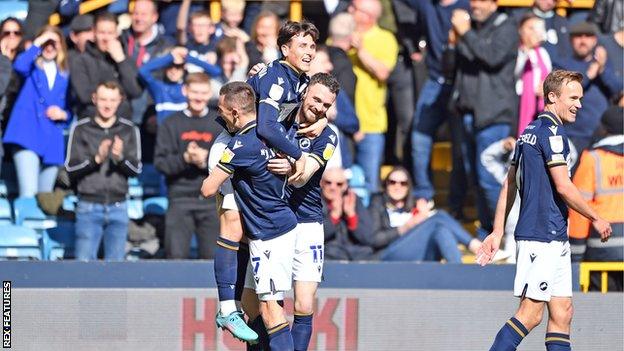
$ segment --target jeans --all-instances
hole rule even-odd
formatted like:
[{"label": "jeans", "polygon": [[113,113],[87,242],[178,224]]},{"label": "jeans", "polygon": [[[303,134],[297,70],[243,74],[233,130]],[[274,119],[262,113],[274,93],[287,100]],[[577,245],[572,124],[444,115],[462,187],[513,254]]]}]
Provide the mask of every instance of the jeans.
[{"label": "jeans", "polygon": [[[438,129],[447,119],[449,115],[447,108],[447,104],[452,86],[445,84],[441,84],[432,79],[428,79],[424,85],[418,99],[411,128],[411,152],[413,164],[414,190],[414,195],[418,198],[432,199],[434,194],[434,190],[430,175],[430,162],[434,137]],[[458,180],[453,178],[453,173],[451,179],[451,194],[458,191],[461,192],[461,188],[457,188]],[[454,146],[460,141],[455,138],[455,133],[452,133]],[[449,125],[452,131],[458,127],[451,123]]]},{"label": "jeans", "polygon": [[33,197],[39,192],[52,192],[54,188],[58,171],[58,167],[53,165],[41,165],[40,157],[33,151],[21,148],[14,153],[13,158],[15,165],[19,187],[19,197]]},{"label": "jeans", "polygon": [[418,225],[390,244],[382,253],[380,257],[382,261],[414,261],[433,260],[438,251],[449,263],[461,263],[461,254],[457,247],[457,241],[451,231],[447,227],[439,225],[438,221],[430,218]]},{"label": "jeans", "polygon": [[461,224],[450,215],[446,212],[442,210],[438,210],[436,214],[429,218],[429,221],[433,221],[437,222],[437,226],[444,227],[449,230],[458,242],[468,247],[469,243],[474,239],[471,234],[466,231]]},{"label": "jeans", "polygon": [[389,113],[391,110],[391,116],[389,122],[394,121],[396,132],[394,135],[388,135],[390,139],[390,146],[394,149],[391,153],[401,162],[404,158],[404,153],[406,141],[409,136],[409,131],[412,119],[414,115],[414,104],[405,102],[414,101],[414,86],[412,68],[409,57],[404,57],[403,55],[399,55],[397,63],[388,80],[388,87],[389,97],[388,101]]},{"label": "jeans", "polygon": [[[492,230],[493,218],[501,188],[501,185],[480,161],[480,156],[486,148],[492,144],[509,136],[510,128],[509,124],[494,124],[479,130],[473,130],[472,126],[466,123],[466,138],[468,149],[468,154],[471,168],[474,172],[478,186],[477,197],[477,205],[479,213],[479,218],[483,231],[480,231],[479,235],[481,239]],[[465,121],[472,121],[472,115],[469,114],[465,116]]]},{"label": "jeans", "polygon": [[383,160],[383,156],[385,144],[385,135],[382,133],[367,133],[361,141],[356,145],[356,163],[361,166],[364,171],[367,189],[372,193],[377,192],[379,188],[379,177],[381,165]]},{"label": "jeans", "polygon": [[76,235],[75,256],[77,260],[96,260],[100,243],[103,239],[104,247],[104,258],[108,261],[123,261],[125,257],[125,248],[128,235],[128,215],[127,204],[125,201],[106,205],[102,204],[83,201],[79,201],[76,208],[76,223],[75,227]]}]

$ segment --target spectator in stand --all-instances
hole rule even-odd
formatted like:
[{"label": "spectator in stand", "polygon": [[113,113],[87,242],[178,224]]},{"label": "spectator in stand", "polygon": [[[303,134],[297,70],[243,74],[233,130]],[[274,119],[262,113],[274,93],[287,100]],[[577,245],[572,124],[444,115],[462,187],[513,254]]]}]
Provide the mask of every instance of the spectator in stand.
[{"label": "spectator in stand", "polygon": [[607,53],[604,47],[597,45],[597,30],[594,24],[582,22],[570,27],[570,37],[573,50],[573,55],[554,62],[554,67],[578,72],[582,72],[584,77],[583,82],[584,93],[583,100],[583,108],[578,111],[576,122],[565,126],[567,134],[579,153],[590,146],[593,136],[600,123],[600,118],[608,106],[609,100],[621,94],[623,90],[623,82],[615,75]]},{"label": "spectator in stand", "polygon": [[[22,40],[22,26],[20,21],[13,17],[9,17],[0,22],[0,54],[8,58],[12,66],[12,64],[16,57]],[[0,120],[2,127],[6,126],[16,98],[21,88],[22,83],[21,78],[12,68],[9,72],[10,78],[8,86],[0,100]]]},{"label": "spectator in stand", "polygon": [[457,74],[455,80],[456,98],[453,102],[459,113],[463,116],[468,160],[475,179],[480,188],[477,192],[479,217],[482,226],[479,230],[480,238],[491,232],[493,216],[501,186],[478,161],[480,155],[490,144],[515,134],[515,124],[518,106],[514,87],[515,83],[513,74],[519,41],[516,24],[504,14],[499,12],[496,0],[470,1],[471,14],[462,9],[455,9],[451,18],[452,30],[449,42],[456,42],[457,62]]},{"label": "spectator in stand", "polygon": [[139,132],[132,122],[117,115],[117,111],[123,98],[123,91],[118,83],[112,81],[98,84],[93,95],[93,100],[96,112],[92,117],[82,119],[72,126],[65,166],[70,178],[76,187],[78,199],[76,210],[76,231],[75,255],[77,260],[96,260],[101,240],[104,244],[104,259],[112,261],[120,261],[125,259],[125,248],[128,232],[128,213],[126,199],[128,191],[128,178],[137,176],[142,171],[140,140]]},{"label": "spectator in stand", "polygon": [[[70,59],[71,83],[73,91],[77,98],[77,112],[79,118],[91,117],[95,115],[95,108],[92,97],[98,84],[111,80],[117,82],[122,88],[123,95],[128,99],[140,96],[143,90],[138,81],[137,70],[130,57],[127,57],[118,38],[117,25],[117,20],[115,16],[109,13],[102,13],[95,18],[94,29],[94,43],[87,43],[85,52]],[[125,118],[132,118],[132,111],[129,102],[124,99],[116,112],[118,116]]]},{"label": "spectator in stand", "polygon": [[324,217],[325,251],[325,260],[365,260],[374,258],[372,249],[370,245],[373,233],[370,215],[365,207],[353,191],[348,188],[348,184],[344,169],[340,168],[332,168],[325,171],[321,180],[321,195],[323,203]]},{"label": "spectator in stand", "polygon": [[616,77],[621,80],[624,80],[624,56],[622,53],[624,50],[624,24],[619,30],[614,33],[602,36],[599,39],[599,44],[605,48],[607,52],[608,57]]},{"label": "spectator in stand", "polygon": [[[601,242],[600,235],[593,230],[590,221],[573,210],[570,210],[569,221],[570,241],[573,261],[583,260],[594,262],[622,262],[624,258],[624,246],[622,242],[624,238],[624,185],[622,169],[624,162],[624,109],[621,105],[610,107],[602,116],[601,139],[588,150],[584,151],[580,159],[580,163],[574,176],[573,181],[590,206],[595,210],[597,214],[610,222],[613,230],[609,246]],[[623,291],[623,286],[622,272],[609,272],[609,291]],[[601,286],[600,272],[592,272],[590,278],[592,288]]]},{"label": "spectator in stand", "polygon": [[[166,51],[172,44],[159,31],[157,23],[158,19],[158,11],[157,4],[152,0],[138,0],[134,2],[134,7],[131,14],[131,27],[123,32],[120,37],[126,51],[126,55],[135,65],[138,70],[145,63]],[[141,95],[135,98],[130,99],[132,110],[132,121],[139,126],[143,121],[143,117],[151,104],[149,100],[149,95],[147,91],[143,91]]]},{"label": "spectator in stand", "polygon": [[568,30],[569,24],[567,18],[558,14],[555,12],[556,0],[535,0],[530,11],[524,11],[518,12],[517,21],[521,20],[526,13],[532,13],[536,16],[544,20],[545,30],[546,32],[543,47],[548,53],[553,61],[559,58],[566,57],[571,54],[571,49]]},{"label": "spectator in stand", "polygon": [[249,35],[243,30],[240,27],[244,17],[245,5],[245,0],[228,0],[222,2],[221,13],[221,21],[216,25],[214,39],[218,42],[225,37],[230,37],[239,39],[244,43],[250,40]]},{"label": "spectator in stand", "polygon": [[263,63],[267,64],[279,58],[280,54],[277,44],[277,39],[280,26],[280,21],[278,16],[271,12],[265,11],[261,11],[257,16],[253,24],[251,32],[251,39],[244,45],[250,61],[250,68],[259,63]]},{"label": "spectator in stand", "polygon": [[474,239],[458,222],[445,212],[441,210],[431,210],[426,199],[417,199],[412,196],[410,176],[405,168],[398,166],[392,169],[384,181],[383,192],[373,195],[368,209],[372,219],[374,232],[372,245],[380,259],[384,261],[411,261],[438,260],[440,256],[450,263],[461,263],[461,254],[458,248],[458,241],[475,253],[482,243],[478,239]]},{"label": "spectator in stand", "polygon": [[93,16],[89,15],[79,15],[71,19],[69,37],[72,44],[73,44],[69,51],[69,56],[71,57],[85,52],[86,50],[87,42],[94,42],[94,29]]},{"label": "spectator in stand", "polygon": [[222,70],[222,74],[218,75],[213,75],[211,80],[212,90],[218,92],[223,85],[232,81],[245,81],[247,78],[247,74],[249,66],[249,59],[245,50],[244,42],[238,38],[233,38],[226,36],[221,39],[217,45],[217,62]]},{"label": "spectator in stand", "polygon": [[71,120],[71,113],[68,108],[67,99],[69,83],[69,75],[67,61],[67,48],[62,32],[56,26],[44,26],[29,49],[17,56],[13,68],[25,81],[14,105],[4,138],[4,143],[13,145],[13,159],[15,164],[19,186],[19,195],[23,197],[33,197],[39,192],[51,192],[54,187],[59,165],[63,165],[65,146],[63,131]]},{"label": "spectator in stand", "polygon": [[191,240],[194,232],[197,236],[199,259],[213,259],[213,244],[217,237],[219,227],[215,198],[207,199],[200,196],[200,190],[203,180],[209,175],[207,163],[209,151],[217,136],[223,129],[215,119],[216,114],[208,109],[207,105],[212,95],[209,77],[203,73],[191,73],[186,77],[182,92],[188,101],[188,108],[170,115],[158,129],[154,162],[157,169],[165,175],[167,184],[169,204],[165,219],[165,250],[167,258],[182,259],[189,257]]},{"label": "spectator in stand", "polygon": [[519,24],[520,45],[518,49],[518,55],[515,68],[516,88],[516,92],[519,96],[519,111],[518,126],[516,136],[520,136],[528,124],[534,120],[538,113],[542,111],[544,107],[544,103],[542,87],[544,81],[546,77],[552,70],[552,62],[548,53],[542,46],[543,41],[545,37],[544,26],[544,21],[535,15],[529,12],[524,15]]},{"label": "spectator in stand", "polygon": [[[429,77],[423,86],[418,97],[411,126],[411,146],[414,183],[414,195],[432,201],[434,194],[434,189],[430,177],[430,161],[434,138],[441,125],[451,116],[447,108],[453,81],[444,77],[442,64],[444,48],[448,45],[448,34],[451,27],[451,14],[456,9],[468,10],[469,5],[467,0],[421,1],[410,1],[411,7],[416,10],[417,19],[424,31],[427,41],[427,52],[425,59]],[[450,181],[449,203],[452,207],[452,213],[458,217],[462,217],[463,195],[465,191],[465,175],[455,166],[461,162],[461,123],[454,123],[450,121],[449,125],[452,136],[453,148],[453,169]]]},{"label": "spectator in stand", "polygon": [[[5,108],[6,100],[6,95],[7,89],[9,85],[12,73],[12,65],[10,59],[0,53],[0,112]],[[4,151],[1,141],[0,143],[0,161],[4,155]],[[2,129],[0,126],[0,139],[2,136]],[[2,120],[2,115],[0,114],[0,123]],[[1,170],[1,164],[0,166],[0,172]]]},{"label": "spectator in stand", "polygon": [[[183,11],[186,9],[183,7],[178,15],[178,43],[187,47],[190,55],[215,65],[217,60],[216,51],[216,41],[212,37],[215,31],[215,26],[210,16],[210,12],[205,10],[194,12],[190,14],[190,20],[187,21],[188,13]],[[189,73],[201,72],[201,68],[194,66],[188,66]],[[189,27],[190,38],[188,38],[187,31],[187,22],[189,23]]]},{"label": "spectator in stand", "polygon": [[184,0],[180,1],[157,1],[159,17],[159,27],[168,40],[177,43],[179,46],[178,39],[179,35],[177,21],[180,12],[184,11],[187,13],[191,13],[204,10],[207,6],[208,2],[201,0]]},{"label": "spectator in stand", "polygon": [[[221,75],[221,69],[217,66],[208,63],[190,55],[187,48],[181,47],[176,47],[167,55],[152,59],[139,69],[139,75],[145,83],[155,103],[155,108],[157,115],[158,124],[161,124],[167,117],[173,113],[181,111],[187,108],[187,99],[183,93],[183,84],[185,72],[185,63],[190,63],[202,68],[208,75]],[[164,68],[165,74],[165,80],[159,80],[153,76],[153,72]]]},{"label": "spectator in stand", "polygon": [[356,77],[353,71],[353,66],[347,54],[351,47],[351,39],[355,29],[355,23],[352,15],[348,13],[340,13],[330,20],[329,25],[329,41],[328,52],[333,66],[332,73],[338,81],[341,87],[340,92],[344,91],[350,99],[351,104],[355,104],[355,93]]},{"label": "spectator in stand", "polygon": [[386,82],[396,62],[398,53],[398,43],[392,33],[379,27],[377,22],[382,13],[382,7],[379,0],[354,0],[349,7],[349,11],[353,16],[356,26],[356,30],[352,37],[352,49],[349,54],[357,80],[355,91],[355,109],[360,122],[360,131],[354,136],[357,143],[356,161],[364,170],[367,188],[372,192],[377,192],[379,185],[379,171],[382,164],[385,144],[385,134],[387,130],[388,119],[385,105],[387,89]]},{"label": "spectator in stand", "polygon": [[599,26],[601,32],[607,34],[615,32],[624,27],[624,4],[622,1],[614,0],[596,0],[587,20]]}]

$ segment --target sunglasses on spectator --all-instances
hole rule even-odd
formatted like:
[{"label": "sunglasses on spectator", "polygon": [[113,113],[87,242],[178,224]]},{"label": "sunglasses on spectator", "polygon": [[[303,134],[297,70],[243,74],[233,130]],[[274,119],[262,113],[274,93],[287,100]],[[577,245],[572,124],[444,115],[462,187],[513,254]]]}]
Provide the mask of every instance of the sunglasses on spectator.
[{"label": "sunglasses on spectator", "polygon": [[393,180],[389,179],[388,181],[388,185],[398,185],[396,184],[403,186],[408,186],[408,181],[401,181]]},{"label": "sunglasses on spectator", "polygon": [[7,36],[11,35],[20,36],[22,35],[22,32],[18,30],[14,31],[6,30],[8,31],[2,31],[1,35],[3,36]]},{"label": "sunglasses on spectator", "polygon": [[341,187],[346,183],[343,181],[333,181],[323,180],[323,184],[328,185],[335,185],[339,187]]}]

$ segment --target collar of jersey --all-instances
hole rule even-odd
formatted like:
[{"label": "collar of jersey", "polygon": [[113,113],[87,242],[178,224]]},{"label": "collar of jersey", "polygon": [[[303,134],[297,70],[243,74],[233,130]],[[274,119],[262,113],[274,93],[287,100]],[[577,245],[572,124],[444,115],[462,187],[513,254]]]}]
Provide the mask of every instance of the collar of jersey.
[{"label": "collar of jersey", "polygon": [[238,135],[244,134],[248,132],[255,127],[256,127],[256,121],[252,121],[247,124],[242,128],[241,129],[237,134]]},{"label": "collar of jersey", "polygon": [[283,65],[285,66],[298,78],[305,74],[305,73],[300,71],[285,60],[280,60],[279,62]]},{"label": "collar of jersey", "polygon": [[559,123],[557,117],[553,116],[555,115],[551,113],[546,111],[542,111],[538,116],[538,118],[546,118],[551,121],[554,125],[561,125],[561,123]]}]

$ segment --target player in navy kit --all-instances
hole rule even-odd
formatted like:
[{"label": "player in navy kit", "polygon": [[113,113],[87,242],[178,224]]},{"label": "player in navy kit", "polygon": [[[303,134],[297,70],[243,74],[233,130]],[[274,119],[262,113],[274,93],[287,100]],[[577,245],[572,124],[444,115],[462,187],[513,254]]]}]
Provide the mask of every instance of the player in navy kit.
[{"label": "player in navy kit", "polygon": [[260,304],[260,314],[267,329],[270,347],[275,350],[293,350],[293,341],[289,326],[280,303],[283,299],[283,293],[291,289],[292,281],[292,271],[296,233],[297,219],[290,207],[286,195],[286,178],[272,173],[267,170],[268,161],[276,155],[258,136],[256,128],[256,118],[255,95],[251,86],[242,82],[231,82],[221,88],[219,99],[219,112],[231,131],[237,131],[230,141],[219,162],[209,177],[204,180],[201,191],[204,196],[214,196],[223,182],[230,177],[241,216],[244,232],[249,240],[250,262],[253,267],[253,275]]},{"label": "player in navy kit", "polygon": [[[302,176],[297,180],[292,182],[287,189],[290,205],[297,217],[298,226],[293,271],[295,299],[294,304],[294,318],[292,330],[295,350],[307,350],[312,332],[313,305],[316,291],[322,276],[324,245],[323,212],[321,198],[320,181],[328,160],[331,158],[337,146],[337,135],[329,128],[325,128],[317,138],[306,135],[300,135],[296,137],[299,147],[309,158],[305,166]],[[339,84],[335,78],[326,73],[317,73],[311,79],[301,105],[288,119],[297,124],[313,124],[323,117],[334,102],[339,90]],[[290,170],[288,160],[280,158],[269,161],[269,170],[282,174],[287,174]]]},{"label": "player in navy kit", "polygon": [[477,255],[477,262],[484,265],[490,262],[499,248],[504,230],[504,222],[512,206],[518,189],[521,201],[519,217],[515,231],[515,239],[517,243],[517,263],[514,287],[514,295],[521,298],[520,306],[514,316],[500,329],[490,350],[495,351],[515,350],[525,336],[541,322],[544,306],[548,306],[549,316],[545,344],[548,351],[571,351],[569,337],[572,314],[572,281],[570,253],[567,231],[567,215],[569,206],[592,221],[592,225],[605,242],[611,234],[611,226],[590,208],[570,179],[567,165],[569,150],[568,139],[562,124],[574,122],[583,97],[582,74],[575,72],[556,70],[546,76],[543,87],[546,108],[525,130],[518,140],[513,161],[499,198],[496,212],[493,232],[485,239]]}]

